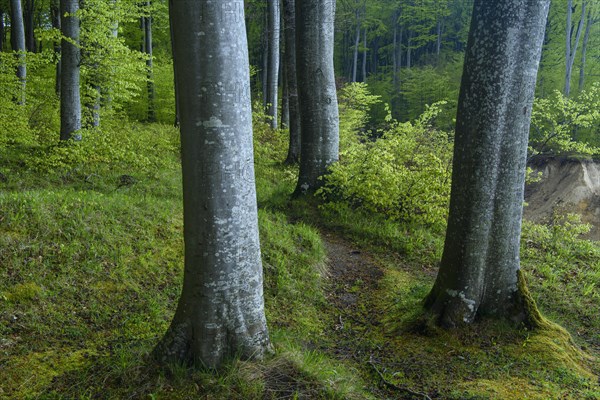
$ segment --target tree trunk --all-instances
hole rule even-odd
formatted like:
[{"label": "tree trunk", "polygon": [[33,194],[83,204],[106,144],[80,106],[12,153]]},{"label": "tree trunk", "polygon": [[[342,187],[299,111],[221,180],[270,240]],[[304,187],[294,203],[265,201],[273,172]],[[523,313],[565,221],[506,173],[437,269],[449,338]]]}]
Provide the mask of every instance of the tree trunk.
[{"label": "tree trunk", "polygon": [[397,52],[398,44],[397,35],[398,37],[398,14],[395,10],[393,17],[393,41],[392,60],[393,66],[392,70],[393,72],[392,79],[394,92],[396,92],[397,84],[398,60]]},{"label": "tree trunk", "polygon": [[79,4],[78,0],[60,0],[60,10],[62,33],[66,39],[62,39],[62,65],[60,110],[61,118],[61,123],[60,140],[67,140],[71,139],[80,140],[80,136],[73,134],[81,129],[80,75],[80,64],[79,35],[80,31],[79,22],[79,18],[75,15],[79,9]]},{"label": "tree trunk", "polygon": [[297,61],[296,54],[297,50],[296,45],[296,25],[295,0],[283,0],[284,11],[283,14],[284,19],[286,58],[285,63],[289,104],[289,130],[290,140],[286,162],[288,164],[297,164],[300,158],[301,138],[301,127],[300,112],[298,100]]},{"label": "tree trunk", "polygon": [[[54,49],[56,60],[55,85],[55,91],[56,95],[60,97],[61,73],[61,42],[57,40],[54,44]],[[61,28],[60,5],[59,0],[52,0],[50,8],[52,27],[60,32]]]},{"label": "tree trunk", "polygon": [[[153,73],[153,51],[152,28],[152,18],[150,14],[147,16],[143,17],[145,21],[144,26],[144,46],[147,57],[146,63],[147,73],[147,83],[148,105],[147,116],[148,122],[156,122],[155,109],[155,93]],[[145,5],[149,12],[151,1],[146,1]]]},{"label": "tree trunk", "polygon": [[571,88],[571,77],[576,54],[583,28],[583,24],[585,19],[586,5],[587,2],[584,0],[582,3],[582,8],[581,17],[577,27],[576,33],[575,44],[572,46],[572,35],[574,28],[572,24],[573,0],[568,0],[567,21],[566,46],[566,61],[565,84],[564,93],[566,97],[569,97]]},{"label": "tree trunk", "polygon": [[270,124],[272,129],[278,129],[278,84],[280,45],[280,22],[281,20],[279,0],[268,0],[268,24],[269,38],[268,55],[267,110],[267,114],[270,118]]},{"label": "tree trunk", "polygon": [[18,63],[16,75],[20,82],[20,92],[16,100],[18,104],[25,104],[26,98],[26,81],[27,77],[26,64],[26,58],[25,35],[23,21],[23,14],[20,0],[11,0],[11,43],[13,51],[15,51],[17,55]]},{"label": "tree trunk", "polygon": [[356,27],[355,44],[354,49],[353,60],[352,77],[351,82],[357,82],[358,57],[359,51],[360,38],[361,30],[361,26],[360,13],[358,9],[356,11]]},{"label": "tree trunk", "polygon": [[172,19],[172,14],[173,13],[169,12],[169,25],[170,31],[171,49],[173,61],[173,80],[174,84],[175,104],[175,113],[174,126],[178,128],[180,124],[180,120],[179,116],[180,114],[179,99],[177,87],[177,71],[175,67],[175,63],[176,63],[175,59],[174,44],[174,25]]},{"label": "tree trunk", "polygon": [[533,311],[521,285],[519,253],[528,134],[535,85],[550,0],[496,0],[475,0],[474,9],[466,55],[457,115],[450,210],[444,250],[437,280],[426,301],[426,307],[439,318],[438,322],[444,326],[453,327],[472,323],[478,317],[504,318],[519,323],[533,324]]},{"label": "tree trunk", "polygon": [[587,15],[586,27],[582,45],[581,61],[580,68],[578,87],[579,91],[582,91],[584,88],[585,72],[585,68],[587,52],[587,48],[591,27],[595,23],[591,16],[591,9]]},{"label": "tree trunk", "polygon": [[410,69],[411,68],[412,56],[412,31],[409,30],[408,32],[407,45],[407,58],[406,65],[407,69]]},{"label": "tree trunk", "polygon": [[295,194],[299,195],[313,192],[324,183],[318,178],[325,175],[330,165],[339,159],[339,131],[338,108],[333,61],[335,1],[309,0],[296,1],[297,39],[297,69],[299,85],[299,99],[302,135],[299,179]]},{"label": "tree trunk", "polygon": [[436,28],[437,33],[436,46],[436,63],[439,67],[442,41],[442,31],[443,33],[442,24],[442,18],[443,17],[439,16],[438,17]]},{"label": "tree trunk", "polygon": [[23,11],[26,47],[27,51],[34,53],[36,52],[36,42],[34,32],[35,26],[34,22],[35,0],[25,0]]},{"label": "tree trunk", "polygon": [[249,66],[243,0],[228,1],[226,10],[220,2],[205,3],[203,8],[196,2],[170,0],[174,34],[174,45],[180,102],[184,203],[185,268],[182,294],[170,328],[155,350],[155,355],[161,362],[192,363],[209,368],[219,368],[228,358],[238,355],[244,358],[262,358],[270,349],[264,309],[263,288],[254,174]]},{"label": "tree trunk", "polygon": [[0,8],[0,52],[3,52],[4,50],[5,29],[4,20],[4,10]]},{"label": "tree trunk", "polygon": [[365,28],[364,32],[364,36],[363,47],[364,45],[363,51],[362,68],[362,72],[363,82],[366,82],[367,76],[367,53],[368,55],[367,46],[367,29]]}]

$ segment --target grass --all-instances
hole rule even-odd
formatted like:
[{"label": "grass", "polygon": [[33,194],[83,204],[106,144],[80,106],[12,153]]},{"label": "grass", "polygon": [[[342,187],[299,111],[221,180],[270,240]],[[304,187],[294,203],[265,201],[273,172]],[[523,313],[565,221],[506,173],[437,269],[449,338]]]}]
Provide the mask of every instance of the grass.
[{"label": "grass", "polygon": [[[159,367],[149,355],[170,322],[180,290],[183,261],[181,187],[176,131],[167,126],[129,123],[120,131],[108,120],[105,134],[115,136],[102,141],[94,139],[94,149],[101,155],[86,163],[77,160],[89,150],[68,154],[30,140],[6,142],[0,149],[0,171],[6,178],[0,193],[0,399],[125,399],[258,399],[307,398],[322,399],[419,398],[416,392],[443,399],[600,398],[598,383],[600,284],[600,251],[596,244],[573,239],[573,229],[567,225],[553,230],[527,225],[524,235],[523,264],[532,292],[544,313],[567,328],[578,347],[563,330],[551,329],[533,332],[488,322],[460,331],[441,331],[422,319],[421,303],[434,280],[444,236],[423,226],[407,226],[349,208],[323,208],[313,200],[289,200],[297,170],[280,163],[285,157],[284,135],[270,131],[256,120],[257,181],[267,316],[276,355],[262,363],[234,360],[218,373],[176,365]],[[351,240],[357,248],[372,255],[374,265],[384,273],[375,287],[359,277],[348,283],[348,292],[359,299],[340,331],[332,328],[339,315],[327,295],[337,283],[327,274],[325,249],[320,229]],[[134,158],[127,149],[117,152],[119,162],[107,162],[121,136],[133,133],[144,144]],[[52,154],[52,163],[31,163],[36,154]]]}]

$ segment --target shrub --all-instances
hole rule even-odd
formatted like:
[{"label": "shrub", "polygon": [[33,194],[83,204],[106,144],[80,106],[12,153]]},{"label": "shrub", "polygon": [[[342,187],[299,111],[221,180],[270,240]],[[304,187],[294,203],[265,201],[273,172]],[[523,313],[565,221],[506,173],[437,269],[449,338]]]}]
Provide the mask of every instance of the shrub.
[{"label": "shrub", "polygon": [[425,224],[442,229],[445,225],[450,189],[452,149],[450,134],[432,128],[432,122],[440,112],[439,104],[428,107],[425,113],[415,122],[399,123],[388,117],[389,129],[378,133],[379,139],[354,141],[343,154],[339,163],[332,166],[331,174],[327,176],[325,186],[318,192],[326,201],[325,207],[349,206],[370,212],[382,214],[391,219],[410,223]]}]

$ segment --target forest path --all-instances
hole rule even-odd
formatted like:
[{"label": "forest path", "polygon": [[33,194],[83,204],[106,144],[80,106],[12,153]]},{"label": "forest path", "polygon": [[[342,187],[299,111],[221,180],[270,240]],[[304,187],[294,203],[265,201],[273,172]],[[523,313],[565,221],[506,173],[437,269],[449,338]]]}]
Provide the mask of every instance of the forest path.
[{"label": "forest path", "polygon": [[[355,366],[360,372],[367,387],[365,389],[378,399],[432,399],[427,394],[412,390],[404,385],[399,386],[387,380],[382,373],[385,364],[389,364],[394,352],[385,339],[387,335],[384,320],[386,311],[382,307],[382,280],[385,276],[386,270],[376,256],[369,253],[334,231],[321,230],[321,237],[327,251],[327,283],[325,290],[327,301],[327,313],[329,320],[326,326],[326,331],[329,341],[327,347],[322,349],[337,359]],[[395,360],[396,367],[402,364]]]}]

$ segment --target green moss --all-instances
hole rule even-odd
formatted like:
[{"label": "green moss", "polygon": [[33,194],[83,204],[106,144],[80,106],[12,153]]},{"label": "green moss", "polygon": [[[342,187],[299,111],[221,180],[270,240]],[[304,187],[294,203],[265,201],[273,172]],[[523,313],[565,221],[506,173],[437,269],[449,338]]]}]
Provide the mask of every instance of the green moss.
[{"label": "green moss", "polygon": [[25,303],[34,301],[40,297],[43,293],[43,288],[32,282],[23,283],[17,284],[7,289],[4,295],[7,300],[16,303]]}]

